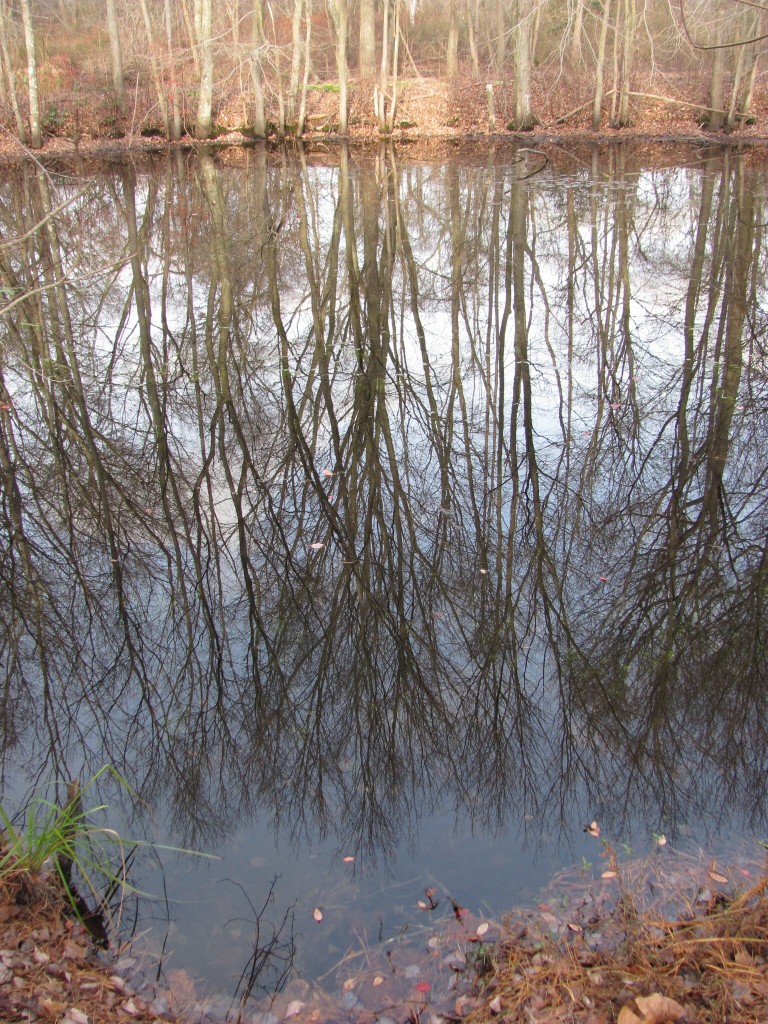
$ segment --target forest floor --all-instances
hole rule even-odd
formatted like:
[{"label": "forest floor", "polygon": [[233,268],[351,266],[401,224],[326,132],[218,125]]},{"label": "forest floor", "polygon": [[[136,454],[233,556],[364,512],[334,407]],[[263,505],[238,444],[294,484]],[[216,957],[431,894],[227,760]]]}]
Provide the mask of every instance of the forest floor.
[{"label": "forest floor", "polygon": [[[589,83],[569,74],[551,70],[538,70],[534,83],[534,107],[540,123],[530,132],[517,133],[508,128],[513,107],[512,82],[503,79],[491,82],[466,74],[452,80],[423,76],[399,79],[393,131],[381,133],[373,116],[373,82],[352,81],[350,91],[348,139],[354,144],[393,141],[429,157],[437,144],[465,142],[486,149],[491,144],[510,139],[531,148],[546,142],[597,143],[624,141],[743,144],[760,149],[768,140],[768,87],[758,82],[749,121],[733,131],[710,131],[706,129],[704,107],[706,87],[688,76],[667,75],[637,82],[631,103],[631,124],[618,130],[610,127],[611,93],[606,97],[600,131],[593,131]],[[43,75],[46,86],[43,106],[44,156],[110,156],[128,151],[156,151],[168,148],[150,95],[137,89],[130,115],[118,118],[101,83],[77,77],[71,68],[54,65]],[[337,140],[337,86],[331,82],[309,86],[305,144],[310,149],[331,148]],[[253,134],[247,127],[249,108],[241,95],[222,96],[216,112],[215,141],[218,146],[237,146],[253,142]],[[0,124],[0,161],[16,160],[29,153],[16,138],[7,116],[5,125]],[[489,123],[488,85],[493,88],[495,122]],[[185,135],[177,146],[195,143],[191,135]]]},{"label": "forest floor", "polygon": [[678,1020],[688,1024],[753,1024],[768,1019],[768,877],[764,852],[756,842],[723,865],[701,855],[658,848],[648,857],[620,860],[610,844],[603,842],[598,867],[573,868],[554,877],[538,904],[510,912],[501,923],[482,919],[432,889],[425,892],[429,904],[420,901],[426,924],[377,947],[352,950],[319,985],[295,979],[261,1008],[231,996],[201,996],[193,979],[182,970],[168,973],[162,983],[148,983],[141,964],[141,942],[108,955],[94,949],[83,926],[69,915],[61,890],[47,877],[13,876],[0,882],[0,1021],[9,1022],[55,1021],[59,1024],[225,1024],[339,1024],[491,1024],[661,1024]]}]

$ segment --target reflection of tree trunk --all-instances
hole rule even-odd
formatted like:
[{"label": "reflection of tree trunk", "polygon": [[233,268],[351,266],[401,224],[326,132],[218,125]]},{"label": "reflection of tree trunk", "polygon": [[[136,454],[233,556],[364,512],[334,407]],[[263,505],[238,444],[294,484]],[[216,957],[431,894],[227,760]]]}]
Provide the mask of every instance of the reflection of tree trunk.
[{"label": "reflection of tree trunk", "polygon": [[725,336],[721,353],[717,353],[720,369],[717,385],[715,414],[707,463],[707,478],[704,505],[714,523],[721,494],[723,475],[730,445],[730,430],[737,399],[743,365],[744,329],[747,317],[750,277],[755,257],[753,250],[756,216],[755,190],[751,177],[746,174],[741,158],[737,158],[737,165],[733,183],[733,226],[724,242],[730,250],[723,290],[723,308],[725,316]]}]

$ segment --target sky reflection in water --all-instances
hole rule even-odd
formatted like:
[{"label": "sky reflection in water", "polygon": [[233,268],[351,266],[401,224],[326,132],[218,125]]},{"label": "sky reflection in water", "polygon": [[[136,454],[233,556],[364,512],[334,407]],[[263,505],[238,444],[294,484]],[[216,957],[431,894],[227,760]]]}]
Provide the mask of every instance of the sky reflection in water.
[{"label": "sky reflection in water", "polygon": [[[223,163],[206,152],[87,177],[20,166],[2,182],[0,271],[4,300],[0,419],[4,787],[91,774],[110,762],[128,779],[137,797],[103,787],[128,832],[224,855],[217,866],[168,863],[175,962],[216,979],[239,975],[250,941],[246,895],[260,907],[276,874],[274,919],[295,903],[297,962],[305,974],[320,973],[363,931],[370,939],[410,918],[425,885],[435,881],[469,905],[501,910],[539,885],[553,868],[593,852],[580,827],[596,816],[607,833],[642,846],[656,829],[673,839],[762,832],[766,807],[765,608],[766,570],[765,176],[736,154],[695,152],[684,167],[651,168],[627,148],[543,160],[533,153],[432,165],[342,153],[334,163],[255,150]],[[311,914],[324,905],[322,944]],[[146,861],[144,884],[160,884]]]}]

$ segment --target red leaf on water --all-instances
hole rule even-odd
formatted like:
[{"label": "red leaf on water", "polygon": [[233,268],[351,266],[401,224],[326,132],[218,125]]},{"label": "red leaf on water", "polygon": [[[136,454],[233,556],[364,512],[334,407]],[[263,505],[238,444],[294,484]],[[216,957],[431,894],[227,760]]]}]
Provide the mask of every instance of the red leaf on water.
[{"label": "red leaf on water", "polygon": [[427,982],[418,982],[415,987],[416,991],[424,993],[431,991],[431,984]]}]

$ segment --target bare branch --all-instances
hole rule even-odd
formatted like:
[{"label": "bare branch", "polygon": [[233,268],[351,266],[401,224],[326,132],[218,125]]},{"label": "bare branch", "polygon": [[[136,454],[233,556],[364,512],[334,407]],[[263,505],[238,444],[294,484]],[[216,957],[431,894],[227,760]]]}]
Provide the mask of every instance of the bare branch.
[{"label": "bare branch", "polygon": [[[763,33],[756,36],[728,43],[708,44],[699,43],[694,40],[689,30],[685,15],[684,0],[679,0],[679,8],[684,31],[688,41],[694,49],[708,51],[742,47],[768,38],[768,33]],[[768,10],[768,8],[751,0],[732,0],[736,3],[740,3],[763,10]]]}]

